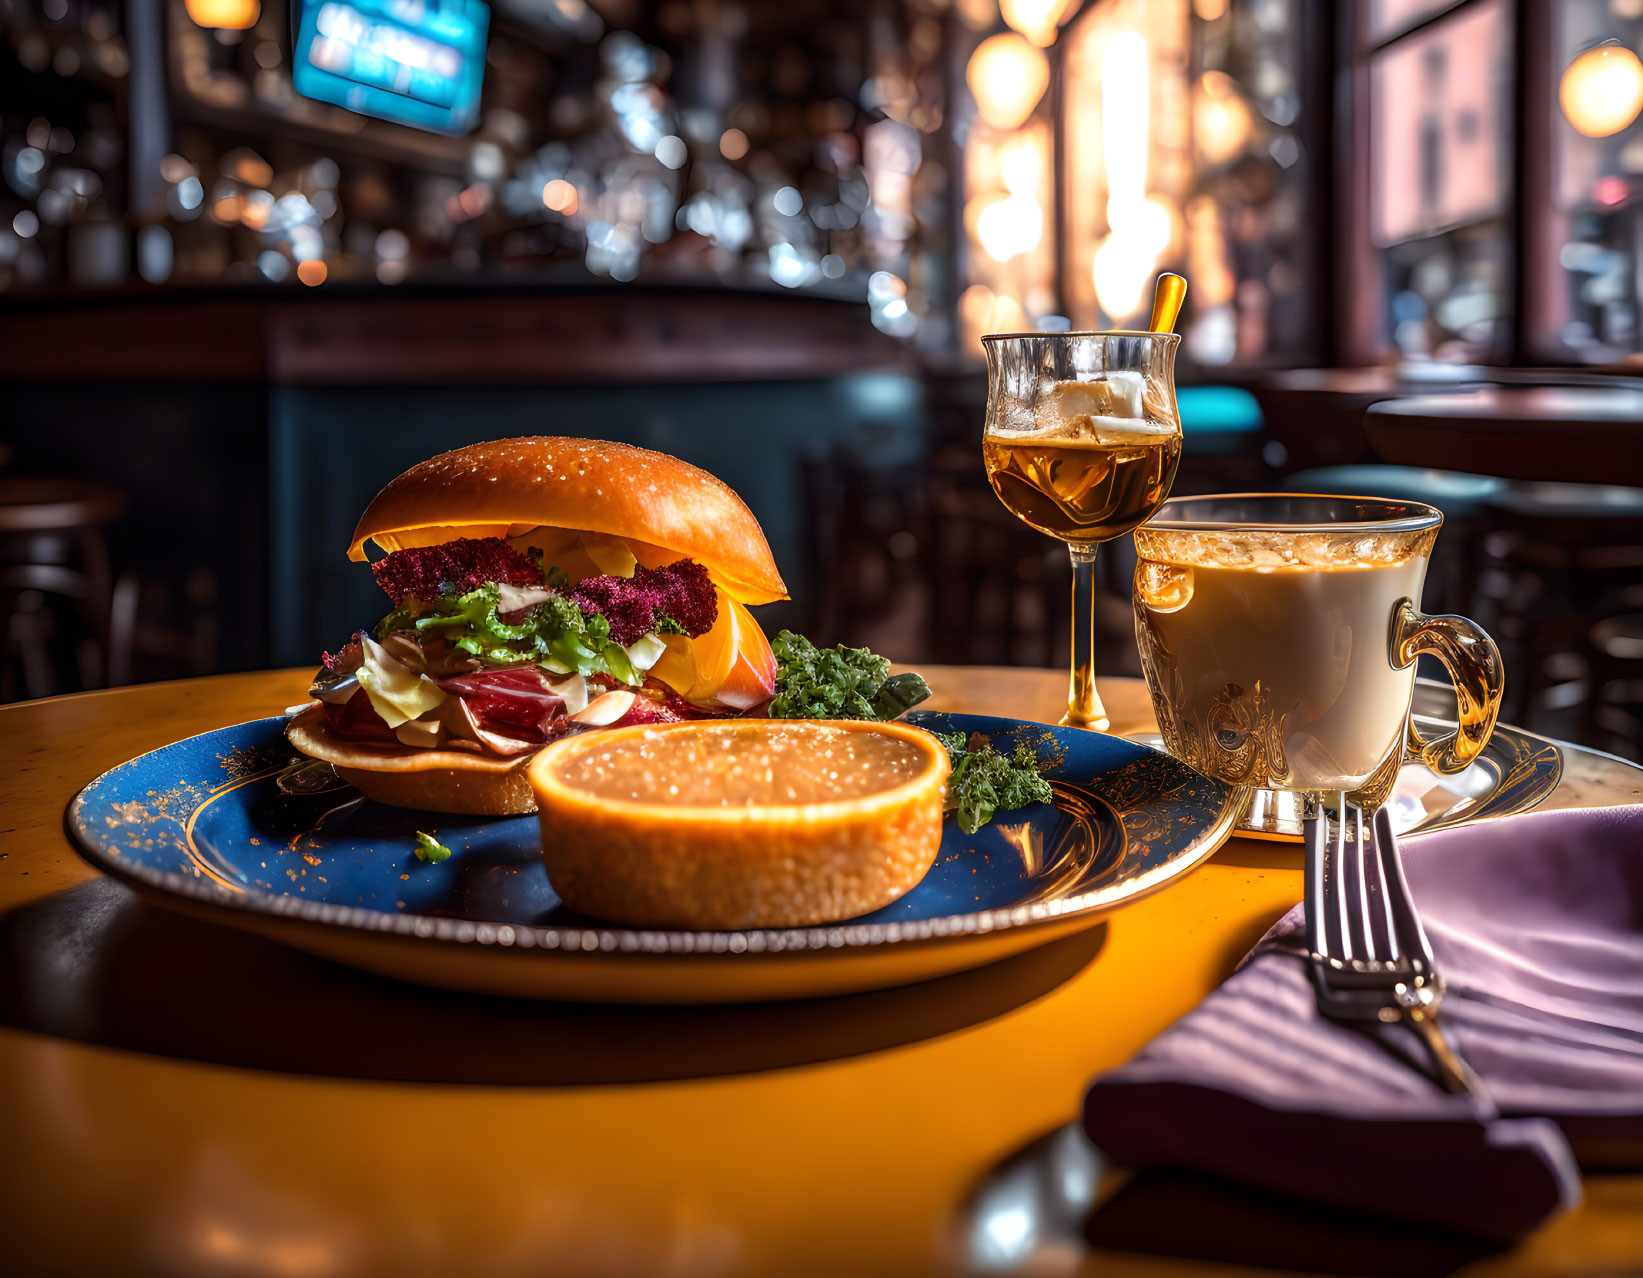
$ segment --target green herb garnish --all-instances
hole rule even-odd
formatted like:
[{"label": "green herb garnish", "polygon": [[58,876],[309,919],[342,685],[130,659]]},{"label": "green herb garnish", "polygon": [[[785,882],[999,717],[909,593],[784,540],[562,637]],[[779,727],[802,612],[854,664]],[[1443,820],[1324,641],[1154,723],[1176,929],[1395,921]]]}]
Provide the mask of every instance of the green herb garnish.
[{"label": "green herb garnish", "polygon": [[408,629],[449,641],[454,647],[497,665],[536,663],[555,674],[607,674],[633,687],[644,682],[623,648],[611,639],[609,622],[603,615],[586,613],[567,597],[555,594],[533,608],[517,623],[504,622],[499,615],[499,593],[496,584],[486,584],[464,593],[448,595],[427,604],[410,597],[375,628],[379,640],[392,631]]},{"label": "green herb garnish", "polygon": [[948,751],[952,766],[948,784],[946,808],[956,814],[961,829],[972,835],[992,820],[996,811],[1007,811],[1038,803],[1052,802],[1054,797],[1050,784],[1038,773],[1036,756],[1027,744],[1018,744],[1011,756],[1002,755],[988,742],[978,737],[979,745],[971,746],[963,733],[937,734]]},{"label": "green herb garnish", "polygon": [[867,649],[842,645],[821,650],[804,637],[785,630],[778,633],[772,644],[778,665],[775,697],[767,711],[772,718],[844,719],[879,721],[891,720],[929,696],[930,688],[920,676],[911,673],[889,676],[889,661]]},{"label": "green herb garnish", "polygon": [[895,718],[931,696],[931,689],[922,676],[914,672],[905,672],[890,676],[879,688],[873,699],[873,707],[876,717],[883,722]]},{"label": "green herb garnish", "polygon": [[452,854],[451,850],[440,843],[433,836],[421,831],[415,831],[415,854],[421,861],[437,863],[447,860]]}]

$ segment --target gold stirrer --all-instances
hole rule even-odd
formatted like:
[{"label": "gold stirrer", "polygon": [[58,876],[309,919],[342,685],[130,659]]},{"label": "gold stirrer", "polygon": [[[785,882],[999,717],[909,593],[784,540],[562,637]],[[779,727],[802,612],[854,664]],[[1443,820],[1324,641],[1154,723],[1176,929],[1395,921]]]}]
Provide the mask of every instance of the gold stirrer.
[{"label": "gold stirrer", "polygon": [[1188,283],[1182,276],[1170,273],[1163,273],[1157,278],[1149,332],[1166,333],[1172,332],[1182,306]]}]

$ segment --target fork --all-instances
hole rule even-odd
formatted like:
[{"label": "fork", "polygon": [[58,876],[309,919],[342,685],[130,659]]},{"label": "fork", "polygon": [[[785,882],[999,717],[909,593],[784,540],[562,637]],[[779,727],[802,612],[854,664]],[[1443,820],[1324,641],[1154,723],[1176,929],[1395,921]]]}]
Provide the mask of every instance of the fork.
[{"label": "fork", "polygon": [[1445,985],[1433,962],[1430,945],[1408,890],[1388,808],[1376,808],[1366,828],[1364,812],[1338,791],[1334,795],[1335,820],[1322,800],[1308,795],[1305,808],[1306,878],[1306,938],[1312,976],[1321,1012],[1334,1019],[1408,1024],[1424,1042],[1443,1088],[1452,1093],[1470,1094],[1492,1109],[1478,1077],[1442,1034],[1436,1019]]}]

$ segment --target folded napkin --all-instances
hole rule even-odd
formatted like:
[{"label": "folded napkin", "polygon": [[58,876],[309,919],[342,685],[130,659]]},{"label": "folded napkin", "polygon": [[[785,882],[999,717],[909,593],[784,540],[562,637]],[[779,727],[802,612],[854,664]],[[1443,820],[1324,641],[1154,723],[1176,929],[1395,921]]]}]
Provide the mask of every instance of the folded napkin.
[{"label": "folded napkin", "polygon": [[1643,1168],[1643,806],[1538,813],[1460,827],[1402,841],[1407,878],[1447,986],[1439,1017],[1445,1033],[1482,1079],[1499,1113],[1433,1083],[1425,1049],[1405,1025],[1342,1025],[1319,1016],[1306,967],[1303,912],[1298,906],[1276,924],[1222,987],[1124,1066],[1097,1079],[1085,1100],[1085,1127],[1097,1146],[1119,1165],[1205,1172],[1257,1189],[1500,1240],[1518,1237],[1579,1198],[1579,1171]]}]

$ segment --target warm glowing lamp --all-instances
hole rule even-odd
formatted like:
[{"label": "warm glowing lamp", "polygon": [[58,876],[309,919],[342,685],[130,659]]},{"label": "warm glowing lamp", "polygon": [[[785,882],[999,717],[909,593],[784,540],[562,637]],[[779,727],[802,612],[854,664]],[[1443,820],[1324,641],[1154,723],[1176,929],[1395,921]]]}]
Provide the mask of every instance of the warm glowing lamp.
[{"label": "warm glowing lamp", "polygon": [[1250,110],[1230,76],[1218,71],[1208,71],[1200,78],[1193,108],[1195,138],[1204,157],[1210,164],[1222,164],[1234,158],[1243,148],[1251,135],[1252,121]]},{"label": "warm glowing lamp", "polygon": [[254,26],[260,15],[260,0],[185,0],[186,11],[191,19],[199,26],[206,29],[245,30]]},{"label": "warm glowing lamp", "polygon": [[1049,66],[1044,54],[1020,35],[1011,32],[994,35],[977,46],[967,66],[966,79],[985,123],[1003,131],[1013,130],[1025,122],[1039,102],[1049,82]]},{"label": "warm glowing lamp", "polygon": [[1046,158],[1042,152],[1044,138],[1036,131],[1024,131],[1005,140],[998,149],[999,175],[1006,192],[1013,195],[1037,195],[1040,190]]},{"label": "warm glowing lamp", "polygon": [[1056,40],[1061,21],[1074,6],[1076,0],[999,0],[1000,13],[1005,23],[1032,43],[1041,48],[1050,46]]},{"label": "warm glowing lamp", "polygon": [[1145,300],[1147,287],[1154,275],[1156,259],[1141,253],[1120,234],[1114,233],[1102,238],[1092,260],[1092,279],[1100,305],[1116,321],[1135,315]]},{"label": "warm glowing lamp", "polygon": [[1146,196],[1149,145],[1150,87],[1150,50],[1144,37],[1135,31],[1115,31],[1107,36],[1101,54],[1102,145],[1108,181],[1107,215],[1110,232],[1097,246],[1092,263],[1092,278],[1098,302],[1111,318],[1120,319],[1136,314],[1145,299],[1145,291],[1156,269],[1157,257],[1172,236],[1172,219],[1168,207]]},{"label": "warm glowing lamp", "polygon": [[1589,137],[1608,137],[1628,127],[1643,110],[1643,66],[1636,54],[1611,39],[1575,57],[1566,70],[1560,83],[1560,103],[1565,116],[1578,132]]},{"label": "warm glowing lamp", "polygon": [[997,262],[1005,262],[1032,251],[1041,241],[1043,230],[1043,212],[1036,200],[1029,195],[1011,195],[987,204],[979,211],[976,224],[976,233],[984,251]]},{"label": "warm glowing lamp", "polygon": [[1145,196],[1150,142],[1150,52],[1145,38],[1133,31],[1114,31],[1106,37],[1101,56],[1102,147],[1107,169],[1109,221],[1114,221],[1113,206],[1141,202]]}]

